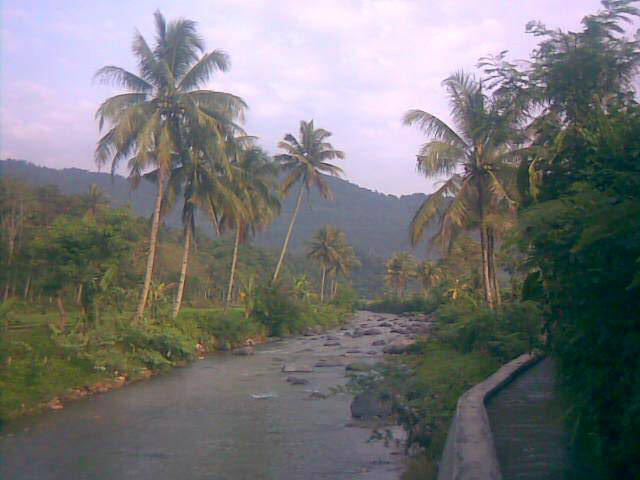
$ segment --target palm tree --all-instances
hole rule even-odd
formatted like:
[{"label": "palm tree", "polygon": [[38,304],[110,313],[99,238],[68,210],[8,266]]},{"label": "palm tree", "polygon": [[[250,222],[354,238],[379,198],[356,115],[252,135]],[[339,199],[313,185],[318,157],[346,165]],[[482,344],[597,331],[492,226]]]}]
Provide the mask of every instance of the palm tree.
[{"label": "palm tree", "polygon": [[93,183],[90,186],[90,187],[88,192],[82,195],[82,202],[86,205],[87,209],[87,215],[91,218],[96,218],[98,211],[109,204],[109,200],[105,195],[103,190],[97,184]]},{"label": "palm tree", "polygon": [[409,279],[415,276],[416,262],[415,258],[410,253],[402,251],[393,255],[386,263],[386,281],[389,287],[393,290],[394,296],[403,299],[404,295]]},{"label": "palm tree", "polygon": [[155,44],[152,49],[138,31],[134,36],[132,50],[140,66],[138,75],[116,66],[105,66],[96,72],[96,77],[104,82],[116,84],[128,91],[105,100],[96,112],[100,130],[107,123],[111,127],[98,142],[95,154],[96,163],[101,166],[110,162],[112,174],[122,161],[128,159],[128,169],[136,187],[143,172],[151,166],[157,169],[157,192],[152,223],[144,284],[135,318],[142,318],[151,284],[164,189],[173,165],[185,162],[196,147],[192,138],[197,131],[204,130],[222,147],[225,140],[224,130],[236,127],[232,122],[242,117],[246,104],[238,97],[227,93],[200,89],[216,71],[226,71],[229,67],[229,57],[219,49],[204,54],[204,44],[196,29],[196,23],[190,20],[180,19],[167,24],[161,13],[155,12],[156,37]]},{"label": "palm tree", "polygon": [[232,163],[232,174],[229,179],[229,188],[238,198],[240,203],[239,208],[227,208],[221,218],[222,226],[229,229],[235,229],[235,239],[226,301],[226,305],[230,305],[234,284],[234,280],[238,256],[239,245],[244,242],[259,229],[265,227],[279,214],[281,205],[279,191],[277,183],[277,166],[261,148],[253,146],[246,148],[241,147],[236,149],[235,159]]},{"label": "palm tree", "polygon": [[500,296],[496,277],[495,248],[496,229],[501,213],[514,206],[515,178],[518,136],[517,131],[523,116],[516,103],[503,102],[499,96],[485,96],[482,84],[463,72],[458,72],[445,80],[444,84],[449,96],[454,128],[435,116],[422,110],[409,110],[404,117],[404,123],[409,126],[415,124],[432,139],[422,146],[417,157],[418,170],[428,178],[445,175],[450,176],[437,191],[428,197],[415,214],[410,225],[410,238],[413,246],[420,241],[429,222],[439,216],[440,228],[436,238],[442,242],[443,249],[447,250],[460,230],[480,229],[482,257],[483,283],[485,298],[491,308],[500,303]]},{"label": "palm tree", "polygon": [[441,283],[444,279],[444,273],[441,267],[434,262],[429,260],[425,260],[419,264],[416,271],[416,275],[423,287],[425,296],[429,290]]},{"label": "palm tree", "polygon": [[296,184],[300,183],[296,203],[283,246],[273,277],[274,284],[278,279],[292,232],[305,189],[308,193],[315,186],[325,199],[332,198],[332,193],[322,174],[336,176],[341,174],[343,170],[327,161],[337,158],[343,160],[345,156],[343,152],[335,149],[327,140],[332,134],[321,128],[315,129],[313,119],[309,122],[301,121],[300,125],[299,140],[291,134],[286,134],[283,141],[279,142],[278,147],[286,152],[275,157],[280,162],[282,170],[288,173],[284,181],[282,189],[286,196]]},{"label": "palm tree", "polygon": [[310,243],[307,255],[310,258],[319,262],[321,267],[321,275],[320,304],[324,303],[324,290],[327,272],[337,261],[338,251],[340,247],[339,242],[339,231],[331,225],[327,225],[316,232]]}]

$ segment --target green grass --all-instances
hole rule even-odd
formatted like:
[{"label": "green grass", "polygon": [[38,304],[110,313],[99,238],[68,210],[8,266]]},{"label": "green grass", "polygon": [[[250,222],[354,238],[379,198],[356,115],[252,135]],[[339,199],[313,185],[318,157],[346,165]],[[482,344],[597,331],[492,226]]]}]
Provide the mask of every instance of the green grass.
[{"label": "green grass", "polygon": [[437,462],[442,452],[451,420],[455,411],[458,399],[465,391],[486,378],[500,367],[500,362],[495,358],[482,353],[474,352],[464,354],[436,340],[431,340],[419,345],[420,351],[409,360],[414,374],[404,380],[403,393],[405,415],[399,417],[405,428],[412,432],[414,442],[424,448],[424,453],[417,456],[411,463],[404,477],[405,480],[435,478],[437,470]]}]

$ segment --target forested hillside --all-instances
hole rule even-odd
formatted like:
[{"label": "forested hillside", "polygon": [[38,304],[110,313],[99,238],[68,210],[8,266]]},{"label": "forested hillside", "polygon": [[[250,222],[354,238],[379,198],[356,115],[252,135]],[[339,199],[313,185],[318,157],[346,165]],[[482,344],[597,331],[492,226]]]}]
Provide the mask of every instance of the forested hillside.
[{"label": "forested hillside", "polygon": [[[325,200],[315,191],[311,191],[310,200],[303,203],[291,242],[292,250],[300,252],[316,230],[326,224],[334,225],[346,233],[351,243],[362,256],[386,258],[397,251],[409,248],[408,225],[412,215],[425,198],[424,194],[416,194],[398,197],[368,190],[345,180],[327,177],[327,181],[334,194],[334,201]],[[101,187],[114,206],[122,206],[130,203],[135,213],[145,216],[151,216],[155,195],[155,186],[145,181],[134,191],[125,177],[71,168],[59,170],[38,166],[29,162],[13,160],[0,160],[0,175],[20,178],[34,186],[57,185],[63,194],[77,194],[86,193],[93,182]],[[258,235],[257,243],[264,246],[279,248],[284,237],[295,201],[294,194],[285,200],[280,217],[269,226],[267,231]],[[177,206],[166,219],[169,226],[179,226],[181,207]],[[212,232],[210,222],[202,217],[198,226],[206,231]],[[427,247],[417,248],[416,256],[424,256]]]}]

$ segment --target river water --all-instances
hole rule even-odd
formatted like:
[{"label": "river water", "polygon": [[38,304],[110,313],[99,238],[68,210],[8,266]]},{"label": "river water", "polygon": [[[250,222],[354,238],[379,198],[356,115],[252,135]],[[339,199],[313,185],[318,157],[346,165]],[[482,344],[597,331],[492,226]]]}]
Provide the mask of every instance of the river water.
[{"label": "river water", "polygon": [[[195,479],[227,480],[292,479],[360,479],[383,480],[400,478],[402,462],[398,446],[385,447],[381,442],[367,442],[372,431],[361,426],[354,426],[350,416],[350,395],[341,392],[324,399],[310,399],[311,390],[329,393],[331,388],[346,383],[344,367],[316,367],[312,373],[282,373],[282,363],[294,361],[313,365],[322,358],[339,358],[345,362],[381,359],[382,346],[372,347],[373,340],[391,340],[397,336],[388,328],[379,328],[381,335],[350,338],[343,329],[327,333],[339,338],[340,346],[325,346],[327,334],[289,339],[256,347],[256,355],[242,357],[229,354],[217,354],[157,377],[124,388],[67,405],[64,410],[49,412],[10,423],[0,435],[0,480],[152,479],[156,480]],[[399,324],[403,320],[393,316],[359,312],[348,326],[350,332],[358,325],[378,328],[381,317]],[[309,379],[309,385],[290,385],[285,379],[290,375]],[[363,353],[345,353],[360,348]]]}]

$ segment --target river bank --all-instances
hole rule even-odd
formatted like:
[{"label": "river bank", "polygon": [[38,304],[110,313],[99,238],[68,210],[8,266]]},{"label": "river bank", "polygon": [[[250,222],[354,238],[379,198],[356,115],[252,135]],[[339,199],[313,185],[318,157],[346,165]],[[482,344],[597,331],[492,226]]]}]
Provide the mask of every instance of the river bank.
[{"label": "river bank", "polygon": [[[360,312],[345,325],[321,334],[312,333],[256,346],[254,355],[238,356],[228,352],[208,356],[202,360],[134,385],[71,404],[63,410],[12,420],[0,437],[0,477],[17,479],[92,478],[152,478],[157,479],[194,478],[247,479],[251,478],[286,479],[313,478],[390,480],[399,478],[404,466],[401,445],[394,442],[387,447],[383,442],[368,442],[372,432],[352,419],[350,411],[352,396],[341,388],[348,382],[348,365],[355,362],[372,364],[382,359],[384,349],[400,337],[411,335],[393,332],[408,320]],[[291,375],[303,379],[302,383],[287,381]],[[306,371],[284,372],[291,368]]]},{"label": "river bank", "polygon": [[[48,315],[14,313],[4,365],[0,369],[0,423],[26,415],[36,414],[48,409],[61,410],[68,403],[125,386],[169,371],[175,367],[182,367],[197,359],[214,352],[228,351],[250,344],[261,344],[268,340],[266,327],[251,318],[245,318],[242,309],[187,309],[174,323],[157,328],[153,325],[121,326],[117,317],[104,327],[99,338],[77,332],[64,335],[57,334],[49,328]],[[327,305],[313,309],[301,325],[301,329],[327,329],[345,322],[352,311]],[[24,325],[30,328],[19,328]]]}]

